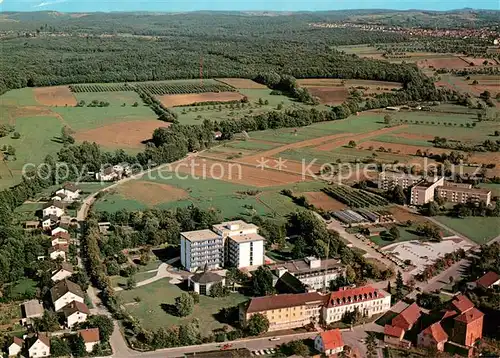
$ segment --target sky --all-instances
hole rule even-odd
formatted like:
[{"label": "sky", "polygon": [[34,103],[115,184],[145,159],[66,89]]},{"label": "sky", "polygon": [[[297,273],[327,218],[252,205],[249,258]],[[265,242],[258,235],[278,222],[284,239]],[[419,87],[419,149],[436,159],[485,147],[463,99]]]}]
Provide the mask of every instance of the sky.
[{"label": "sky", "polygon": [[376,8],[381,9],[396,9],[400,10],[411,9],[444,10],[457,9],[472,7],[478,9],[500,9],[500,4],[499,0],[398,0],[0,0],[0,11],[32,11],[51,10],[65,12],[126,11],[147,11],[170,12],[204,10],[230,10],[237,11],[252,10],[275,11],[309,11]]}]

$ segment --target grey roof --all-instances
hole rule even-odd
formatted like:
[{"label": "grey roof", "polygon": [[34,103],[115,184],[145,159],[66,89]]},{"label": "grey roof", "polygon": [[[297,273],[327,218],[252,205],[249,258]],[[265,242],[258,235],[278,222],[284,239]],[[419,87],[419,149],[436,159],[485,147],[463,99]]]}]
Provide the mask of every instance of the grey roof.
[{"label": "grey roof", "polygon": [[194,275],[190,278],[190,280],[197,283],[204,284],[210,283],[219,282],[223,280],[223,277],[214,272],[206,271],[204,272],[198,273]]},{"label": "grey roof", "polygon": [[24,313],[24,314],[26,318],[39,317],[43,314],[44,310],[43,306],[38,300],[34,299],[23,303],[22,305]]},{"label": "grey roof", "polygon": [[305,293],[306,291],[305,285],[297,278],[288,272],[285,272],[277,281],[275,285],[275,289],[279,294],[283,294],[290,293],[290,294]]},{"label": "grey roof", "polygon": [[339,269],[343,267],[338,259],[321,259],[320,267],[315,268],[311,268],[308,262],[304,259],[300,259],[296,260],[289,261],[273,264],[268,266],[271,270],[275,270],[282,267],[286,268],[290,273],[295,274],[303,274],[321,271],[335,269]]},{"label": "grey roof", "polygon": [[64,204],[58,201],[48,201],[43,207],[43,209],[45,209],[52,206],[55,206],[61,209],[63,209],[65,208]]}]

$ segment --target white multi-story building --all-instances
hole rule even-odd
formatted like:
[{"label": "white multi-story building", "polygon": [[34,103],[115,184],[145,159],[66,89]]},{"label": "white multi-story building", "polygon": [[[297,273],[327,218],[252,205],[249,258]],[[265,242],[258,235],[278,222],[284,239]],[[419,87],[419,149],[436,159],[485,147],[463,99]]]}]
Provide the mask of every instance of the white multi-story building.
[{"label": "white multi-story building", "polygon": [[210,230],[206,229],[181,233],[181,263],[183,267],[192,272],[196,271],[199,268],[203,268],[206,266],[210,269],[217,269],[223,267],[224,263],[224,244],[222,236]]},{"label": "white multi-story building", "polygon": [[228,249],[227,261],[229,265],[239,268],[254,266],[260,266],[264,264],[264,243],[265,239],[257,233],[252,233],[248,234],[244,234],[235,236],[230,236],[228,239],[227,251]]},{"label": "white multi-story building", "polygon": [[385,291],[368,286],[362,286],[364,287],[352,288],[342,288],[338,291],[330,293],[323,307],[322,318],[326,324],[339,321],[342,319],[345,313],[353,311],[357,308],[364,317],[370,317],[375,314],[383,313],[390,309],[391,305],[391,295]]},{"label": "white multi-story building", "polygon": [[384,171],[379,173],[378,180],[378,188],[385,190],[390,190],[399,185],[404,189],[406,189],[416,184],[422,180],[422,177],[420,176],[410,174],[395,172],[390,172]]},{"label": "white multi-story building", "polygon": [[240,268],[251,266],[261,266],[264,262],[264,238],[258,234],[258,226],[247,223],[241,220],[237,220],[214,225],[211,230],[201,230],[181,233],[181,264],[188,270],[193,272],[206,266],[210,269],[215,269],[223,267],[226,263],[231,266]]},{"label": "white multi-story building", "polygon": [[329,282],[345,274],[345,267],[341,264],[339,260],[333,259],[321,259],[313,257],[308,257],[303,259],[289,261],[277,264],[270,265],[269,268],[274,272],[276,276],[281,277],[286,272],[288,272],[297,278],[305,285],[316,290],[321,290],[329,287]]},{"label": "white multi-story building", "polygon": [[444,185],[444,177],[439,179],[435,178],[425,180],[411,188],[411,196],[410,203],[413,205],[423,205],[428,203],[434,200],[436,188],[440,187]]}]

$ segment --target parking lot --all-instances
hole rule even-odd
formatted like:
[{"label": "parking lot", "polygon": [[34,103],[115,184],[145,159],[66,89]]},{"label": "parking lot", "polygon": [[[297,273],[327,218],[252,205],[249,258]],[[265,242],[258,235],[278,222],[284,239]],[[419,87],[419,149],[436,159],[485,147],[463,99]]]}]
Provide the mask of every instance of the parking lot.
[{"label": "parking lot", "polygon": [[426,266],[433,263],[438,258],[443,256],[447,253],[453,252],[460,248],[464,249],[466,251],[473,247],[471,244],[457,236],[445,237],[441,242],[432,242],[408,241],[386,246],[381,251],[387,254],[392,255],[403,262],[408,259],[416,267],[408,273],[415,275],[423,271]]}]

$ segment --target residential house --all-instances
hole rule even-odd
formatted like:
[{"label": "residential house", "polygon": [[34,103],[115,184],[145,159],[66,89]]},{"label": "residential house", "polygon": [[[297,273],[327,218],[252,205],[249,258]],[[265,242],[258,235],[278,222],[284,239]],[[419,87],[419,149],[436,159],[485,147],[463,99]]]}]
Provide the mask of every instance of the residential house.
[{"label": "residential house", "polygon": [[440,322],[437,322],[432,324],[418,334],[417,343],[418,347],[433,348],[439,351],[444,351],[444,347],[445,343],[448,339],[448,335],[443,328]]},{"label": "residential house", "polygon": [[22,317],[21,322],[26,325],[32,324],[34,319],[38,318],[43,316],[44,310],[42,303],[36,299],[34,299],[25,302],[21,304],[21,309]]},{"label": "residential house", "polygon": [[59,258],[61,258],[65,261],[67,260],[68,256],[69,249],[69,245],[64,245],[56,244],[55,246],[51,246],[48,250],[49,256],[51,260],[55,260]]},{"label": "residential house", "polygon": [[120,165],[115,165],[111,167],[101,168],[100,172],[96,174],[96,179],[102,181],[109,181],[120,180],[123,176],[127,176],[131,174],[131,170],[128,164],[118,164]]},{"label": "residential house", "polygon": [[472,346],[482,337],[484,314],[480,311],[477,308],[473,307],[454,318],[454,324],[452,334],[452,341],[461,345],[468,346]]},{"label": "residential house", "polygon": [[46,217],[50,215],[55,215],[57,218],[61,217],[64,213],[65,206],[64,205],[61,201],[50,201],[44,205],[42,210],[43,216],[44,217]]},{"label": "residential house", "polygon": [[211,272],[206,270],[206,271],[198,273],[188,278],[188,286],[193,288],[194,292],[204,295],[209,295],[211,287],[218,282],[225,286],[225,278],[221,276],[214,272]]},{"label": "residential house", "polygon": [[258,313],[266,316],[269,321],[269,331],[273,331],[297,328],[302,327],[311,323],[318,323],[321,319],[321,309],[324,305],[326,297],[314,291],[310,293],[294,294],[284,294],[271,296],[257,297],[253,298],[245,304],[240,305],[240,321],[244,326],[253,315]]},{"label": "residential house", "polygon": [[62,193],[58,193],[60,194],[56,194],[50,198],[52,199],[50,200],[59,201],[66,201],[65,198],[66,200],[66,195]]},{"label": "residential house", "polygon": [[89,309],[86,304],[77,301],[73,301],[67,305],[62,308],[62,312],[65,318],[67,328],[72,328],[76,324],[85,322],[90,314]]},{"label": "residential house", "polygon": [[82,338],[85,344],[85,348],[88,353],[91,353],[96,345],[100,343],[100,339],[99,330],[98,328],[91,328],[89,329],[79,330],[78,333]]},{"label": "residential house", "polygon": [[26,231],[35,230],[40,226],[40,222],[38,221],[26,221],[24,226]]},{"label": "residential house", "polygon": [[30,358],[35,358],[46,357],[50,356],[50,340],[47,335],[41,333],[37,333],[39,334],[31,338],[28,347],[28,354]]},{"label": "residential house", "polygon": [[53,270],[51,279],[53,282],[57,282],[67,278],[71,276],[74,272],[73,267],[70,263],[66,262],[62,262],[59,266],[58,270]]},{"label": "residential house", "polygon": [[403,340],[404,335],[406,331],[402,328],[395,326],[386,324],[384,327],[384,341],[385,343],[394,345],[399,346]]},{"label": "residential house", "polygon": [[59,218],[55,215],[50,214],[52,215],[44,216],[41,221],[42,227],[42,229],[45,231],[51,230],[53,226],[57,225],[59,221]]},{"label": "residential house", "polygon": [[416,322],[417,322],[421,315],[421,311],[419,306],[415,303],[413,303],[410,305],[395,317],[392,320],[391,324],[392,326],[401,328],[406,331],[410,331]]},{"label": "residential house", "polygon": [[60,231],[53,235],[52,234],[51,242],[51,246],[62,245],[69,245],[70,241],[70,235],[68,232],[64,232]]},{"label": "residential house", "polygon": [[316,350],[328,356],[342,352],[344,349],[344,344],[341,333],[339,329],[332,330],[326,331],[320,333],[314,340],[314,346]]},{"label": "residential house", "polygon": [[57,234],[58,233],[68,233],[68,230],[65,229],[61,227],[58,227],[52,230],[51,231],[51,236],[53,236]]},{"label": "residential house", "polygon": [[491,288],[494,286],[499,286],[500,284],[500,275],[495,272],[491,271],[489,271],[477,280],[473,282],[469,282],[467,285],[469,289],[473,289],[477,287],[479,287],[485,289]]},{"label": "residential house", "polygon": [[71,183],[66,183],[68,184],[63,185],[63,187],[55,192],[56,197],[57,196],[63,196],[62,201],[72,202],[78,199],[79,199],[81,191],[77,186]]},{"label": "residential house", "polygon": [[327,300],[323,308],[322,316],[325,323],[328,324],[339,321],[342,319],[345,313],[353,311],[357,309],[364,317],[370,317],[376,314],[380,314],[389,310],[391,306],[391,295],[383,290],[374,288],[368,285],[367,286],[352,288],[342,288],[327,295]]},{"label": "residential house", "polygon": [[72,302],[75,301],[82,303],[84,302],[84,298],[85,296],[80,286],[72,282],[67,279],[63,279],[55,284],[50,291],[52,302],[54,306],[56,312],[62,309],[63,307]]},{"label": "residential house", "polygon": [[23,348],[24,344],[24,340],[15,336],[14,336],[11,343],[8,347],[8,355],[9,357],[18,356],[21,352]]},{"label": "residential house", "polygon": [[321,290],[329,287],[330,281],[334,280],[341,276],[345,275],[345,267],[341,264],[339,260],[333,259],[321,259],[313,257],[307,257],[303,259],[295,260],[274,264],[268,266],[278,278],[287,272],[299,279],[303,284],[310,288],[317,290]]}]

